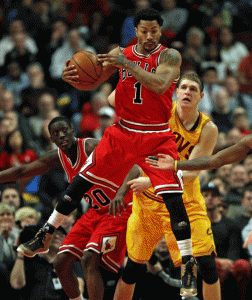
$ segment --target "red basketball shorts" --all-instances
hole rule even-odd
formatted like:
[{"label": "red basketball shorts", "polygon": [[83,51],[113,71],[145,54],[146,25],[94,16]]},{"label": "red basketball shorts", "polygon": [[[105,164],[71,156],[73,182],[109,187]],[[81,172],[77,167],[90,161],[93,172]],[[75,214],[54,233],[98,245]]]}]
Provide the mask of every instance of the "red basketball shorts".
[{"label": "red basketball shorts", "polygon": [[177,149],[175,141],[175,137],[167,125],[158,128],[144,129],[137,129],[128,127],[124,124],[117,123],[106,129],[104,135],[96,148],[87,160],[80,173],[84,178],[92,183],[108,187],[115,190],[121,185],[124,179],[134,164],[138,164],[149,177],[155,190],[156,194],[160,194],[168,192],[176,192],[183,193],[182,172],[158,170],[150,167],[149,164],[145,163],[145,158],[150,155],[155,156],[160,153],[168,154],[177,160]]},{"label": "red basketball shorts", "polygon": [[108,215],[108,213],[99,215],[94,209],[89,209],[75,224],[65,239],[59,250],[59,253],[69,252],[81,259],[84,251],[91,250],[102,255],[102,267],[110,271],[117,273],[124,259],[126,252],[126,236],[127,222],[132,210],[132,205],[127,205],[125,211],[122,210],[121,216],[113,217]]}]

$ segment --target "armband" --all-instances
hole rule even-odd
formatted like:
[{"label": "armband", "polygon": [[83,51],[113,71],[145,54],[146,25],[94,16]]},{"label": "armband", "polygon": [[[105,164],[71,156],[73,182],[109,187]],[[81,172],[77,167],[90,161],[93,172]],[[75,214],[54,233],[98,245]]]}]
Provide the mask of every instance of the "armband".
[{"label": "armband", "polygon": [[174,170],[177,171],[177,165],[178,161],[176,159],[174,162]]}]

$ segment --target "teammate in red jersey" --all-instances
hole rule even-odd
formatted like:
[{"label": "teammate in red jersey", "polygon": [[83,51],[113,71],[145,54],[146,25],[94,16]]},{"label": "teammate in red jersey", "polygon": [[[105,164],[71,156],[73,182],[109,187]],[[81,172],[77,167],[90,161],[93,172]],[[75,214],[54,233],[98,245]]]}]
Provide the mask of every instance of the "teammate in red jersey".
[{"label": "teammate in red jersey", "polygon": [[[77,278],[72,268],[73,262],[81,260],[82,262],[85,278],[90,299],[98,300],[103,298],[104,289],[103,285],[103,281],[99,267],[101,266],[110,272],[117,273],[123,261],[126,251],[126,235],[127,221],[131,213],[131,203],[132,199],[131,194],[125,202],[125,211],[122,211],[121,218],[115,219],[108,215],[110,201],[115,197],[116,191],[100,186],[95,185],[82,197],[89,203],[90,208],[76,223],[68,234],[60,248],[59,253],[54,263],[55,267],[63,288],[70,299],[83,299],[79,290]],[[44,174],[55,166],[64,168],[69,184],[85,163],[87,158],[97,145],[99,141],[91,138],[79,139],[75,138],[73,128],[71,124],[67,118],[61,116],[53,119],[49,125],[49,129],[52,141],[58,146],[58,150],[54,150],[47,153],[34,162],[18,167],[14,167],[0,172],[0,182],[16,181],[17,179]]]},{"label": "teammate in red jersey", "polygon": [[[120,68],[120,78],[116,88],[115,97],[115,108],[117,115],[121,118],[120,122],[107,128],[102,139],[87,161],[83,168],[70,184],[61,200],[40,233],[43,238],[40,246],[36,242],[36,238],[22,245],[22,251],[26,254],[35,254],[46,250],[53,232],[63,221],[66,216],[72,211],[81,200],[83,194],[91,188],[94,183],[113,190],[119,188],[121,181],[127,174],[134,164],[138,164],[149,177],[157,195],[162,196],[171,217],[171,226],[178,243],[182,258],[182,282],[183,290],[188,292],[183,296],[192,296],[191,290],[195,290],[196,280],[196,264],[192,251],[191,233],[189,220],[182,199],[183,188],[182,173],[173,171],[168,174],[164,171],[155,170],[145,163],[145,157],[149,155],[154,156],[159,153],[170,154],[175,160],[177,156],[177,150],[174,137],[168,125],[172,103],[172,96],[175,86],[180,74],[181,56],[178,51],[164,47],[159,44],[163,20],[158,11],[151,9],[146,9],[136,13],[134,23],[136,30],[137,44],[124,49],[115,48],[109,54],[99,54],[99,60],[103,65],[104,70],[97,86],[108,79],[116,71]],[[134,283],[142,268],[138,263],[128,260],[128,271],[123,279],[128,283]],[[78,79],[77,69],[69,65],[63,72],[63,79],[73,85]],[[123,203],[117,203],[118,207]]]}]

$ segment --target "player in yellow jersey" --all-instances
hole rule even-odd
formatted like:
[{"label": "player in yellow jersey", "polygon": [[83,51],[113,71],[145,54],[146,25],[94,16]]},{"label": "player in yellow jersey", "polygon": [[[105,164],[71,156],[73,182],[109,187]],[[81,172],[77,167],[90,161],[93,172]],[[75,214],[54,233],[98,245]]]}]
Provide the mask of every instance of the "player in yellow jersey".
[{"label": "player in yellow jersey", "polygon": [[[133,211],[128,221],[127,234],[127,249],[130,262],[126,266],[117,286],[115,293],[114,300],[127,300],[132,299],[135,283],[130,281],[129,274],[133,264],[145,264],[150,258],[156,245],[164,234],[170,253],[175,266],[181,265],[181,258],[178,245],[171,229],[169,214],[161,197],[156,196],[149,179],[144,173],[142,176],[129,181],[128,184],[134,191],[133,205]],[[186,160],[211,154],[214,148],[217,138],[218,131],[217,128],[210,119],[198,111],[198,104],[203,96],[203,87],[200,78],[195,74],[185,74],[181,78],[178,84],[177,93],[178,101],[173,103],[171,119],[169,121],[170,126],[176,136],[176,142],[180,160]],[[193,253],[197,260],[203,279],[203,294],[204,300],[216,300],[220,299],[220,286],[215,261],[215,247],[211,230],[211,223],[207,216],[206,208],[204,199],[200,191],[200,184],[197,171],[195,172],[183,172],[184,190],[183,198],[187,211],[191,225],[193,248]],[[114,211],[123,204],[120,197],[114,199],[111,205],[111,210]],[[181,290],[181,295],[186,296],[183,290]],[[125,188],[120,194],[127,192]],[[124,181],[128,181],[128,175]]]}]

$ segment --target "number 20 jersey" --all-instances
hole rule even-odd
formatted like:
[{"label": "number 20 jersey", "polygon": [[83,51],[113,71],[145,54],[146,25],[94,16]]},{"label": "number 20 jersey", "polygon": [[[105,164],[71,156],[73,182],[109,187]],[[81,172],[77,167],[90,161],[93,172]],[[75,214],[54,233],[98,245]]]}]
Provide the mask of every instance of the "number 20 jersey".
[{"label": "number 20 jersey", "polygon": [[[177,81],[174,81],[168,89],[163,95],[159,95],[149,90],[137,81],[127,69],[121,69],[119,81],[116,88],[115,99],[115,106],[116,114],[124,119],[134,123],[147,124],[161,124],[168,123],[170,116],[170,111],[172,107],[172,97]],[[160,44],[147,55],[144,55],[137,52],[137,46],[135,45],[123,49],[124,54],[128,60],[132,61],[148,72],[155,73],[159,63],[161,54],[166,48]]]},{"label": "number 20 jersey", "polygon": [[[90,205],[90,208],[93,208],[99,214],[108,213],[110,201],[114,199],[115,196],[118,189],[114,188],[109,189],[109,188],[102,186],[96,184],[87,192],[83,196],[84,200]],[[71,161],[63,152],[59,147],[58,150],[58,154],[63,168],[67,176],[68,182],[71,183],[74,177],[79,173],[86,161],[88,157],[85,150],[85,143],[88,138],[81,138],[77,140],[77,160],[73,166]],[[125,198],[124,204],[132,204],[132,191],[130,191]]]}]

